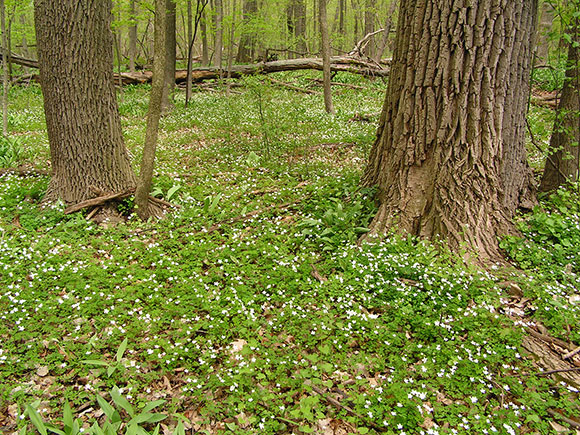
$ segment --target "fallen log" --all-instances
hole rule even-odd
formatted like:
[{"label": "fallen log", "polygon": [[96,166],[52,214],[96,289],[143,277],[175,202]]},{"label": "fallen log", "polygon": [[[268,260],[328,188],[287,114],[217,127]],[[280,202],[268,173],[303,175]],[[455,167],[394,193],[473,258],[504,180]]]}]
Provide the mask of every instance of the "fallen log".
[{"label": "fallen log", "polygon": [[[281,72],[313,69],[322,71],[322,58],[303,58],[259,63],[246,65],[234,65],[229,73],[226,69],[211,67],[201,67],[192,69],[192,82],[197,83],[209,80],[232,78],[240,78],[247,75],[266,74]],[[331,71],[342,71],[369,77],[388,77],[389,68],[380,67],[375,64],[353,56],[339,56],[331,58]],[[152,76],[150,71],[130,73],[120,73],[122,84],[141,84],[151,82]],[[178,70],[175,75],[177,85],[186,82],[187,70]],[[119,81],[119,75],[115,74],[115,80]]]},{"label": "fallen log", "polygon": [[[19,56],[12,54],[10,56],[11,63],[30,68],[38,68],[38,62],[37,60],[29,59]],[[3,56],[1,52],[0,55],[0,61],[3,60]]]}]

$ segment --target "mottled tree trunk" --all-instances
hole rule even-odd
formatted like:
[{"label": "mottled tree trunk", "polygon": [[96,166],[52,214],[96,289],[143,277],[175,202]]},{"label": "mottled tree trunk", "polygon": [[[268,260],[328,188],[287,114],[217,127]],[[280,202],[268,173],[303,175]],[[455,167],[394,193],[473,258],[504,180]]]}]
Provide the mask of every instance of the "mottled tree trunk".
[{"label": "mottled tree trunk", "polygon": [[[365,28],[365,35],[367,35],[374,32],[375,28],[375,13],[374,8],[375,0],[366,0],[365,13],[364,12]],[[367,46],[366,55],[371,58],[374,58],[375,54],[375,45],[374,38],[373,36]]]},{"label": "mottled tree trunk", "polygon": [[550,142],[550,153],[547,158],[539,190],[545,192],[556,190],[559,186],[578,180],[579,168],[580,124],[580,21],[577,17],[575,24],[571,26],[571,41],[569,45],[566,75],[558,107],[553,131]]},{"label": "mottled tree trunk", "polygon": [[367,185],[379,185],[380,208],[371,226],[371,234],[381,234],[394,227],[397,231],[431,239],[439,237],[448,240],[451,247],[458,248],[465,242],[487,259],[499,256],[497,236],[513,231],[512,218],[517,207],[533,198],[530,189],[532,178],[526,159],[524,136],[526,104],[537,4],[537,0],[480,0],[467,6],[452,5],[447,2],[403,0],[400,7],[396,43],[386,98],[377,135],[363,181]]},{"label": "mottled tree trunk", "polygon": [[62,199],[67,204],[76,203],[97,196],[95,192],[117,192],[135,187],[135,177],[123,139],[113,80],[113,36],[111,30],[111,2],[106,0],[94,2],[87,0],[35,0],[35,17],[40,73],[52,166],[52,177],[45,199],[50,200]]},{"label": "mottled tree trunk", "polygon": [[202,13],[202,17],[200,21],[200,26],[202,45],[202,53],[201,66],[209,66],[209,55],[208,42],[207,25],[206,21],[207,17],[207,14],[204,10]]}]

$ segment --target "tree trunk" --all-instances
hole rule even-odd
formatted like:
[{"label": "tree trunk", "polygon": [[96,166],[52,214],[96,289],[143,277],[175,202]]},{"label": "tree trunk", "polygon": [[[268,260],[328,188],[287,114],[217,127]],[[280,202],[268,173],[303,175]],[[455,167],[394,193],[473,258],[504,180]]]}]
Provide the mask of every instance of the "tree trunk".
[{"label": "tree trunk", "polygon": [[393,0],[389,8],[388,14],[383,33],[383,35],[380,46],[378,47],[377,52],[374,59],[377,63],[381,63],[380,62],[388,44],[388,42],[393,23],[393,18],[397,5],[397,1]]},{"label": "tree trunk", "polygon": [[167,0],[155,0],[155,9],[154,53],[153,74],[153,81],[150,98],[147,120],[146,134],[141,165],[140,173],[135,194],[135,201],[138,216],[145,221],[153,215],[149,202],[149,194],[152,182],[160,116],[161,116],[163,95],[166,88],[166,78],[167,64],[170,58],[167,52],[168,46],[166,39],[170,26],[167,21],[171,19],[170,13],[167,9]]},{"label": "tree trunk", "polygon": [[387,92],[378,130],[363,181],[366,186],[378,185],[379,210],[371,225],[371,235],[381,235],[394,226],[399,232],[432,239],[439,237],[447,240],[452,248],[458,250],[465,242],[483,258],[499,257],[498,236],[514,231],[512,218],[518,206],[533,199],[530,189],[532,177],[526,159],[524,129],[534,29],[537,11],[537,0],[480,0],[467,6],[459,6],[444,2],[414,0],[401,2],[395,50]]},{"label": "tree trunk", "polygon": [[128,34],[129,42],[129,69],[131,72],[135,72],[135,63],[137,55],[137,28],[136,9],[135,0],[131,0],[130,5],[130,17],[131,23],[129,29],[129,36]]},{"label": "tree trunk", "polygon": [[297,50],[299,56],[304,56],[308,51],[306,41],[306,6],[304,0],[291,0],[294,2],[295,26],[296,52]]},{"label": "tree trunk", "polygon": [[[255,53],[256,33],[254,29],[249,25],[255,17],[257,12],[257,0],[244,0],[243,9],[243,20],[242,35],[236,59],[236,62],[241,63],[246,63],[250,62],[254,59]],[[233,44],[231,40],[229,44]]]},{"label": "tree trunk", "polygon": [[214,67],[222,69],[223,38],[223,5],[222,0],[215,0],[215,25],[216,23],[215,37],[214,56],[213,63]]},{"label": "tree trunk", "polygon": [[10,80],[9,77],[9,70],[8,66],[10,57],[8,39],[6,30],[5,13],[5,4],[4,0],[0,0],[0,28],[2,35],[2,45],[3,49],[2,58],[3,85],[2,102],[3,124],[2,131],[5,137],[8,133],[8,93]]},{"label": "tree trunk", "polygon": [[553,5],[548,1],[543,1],[541,8],[541,15],[539,21],[537,36],[537,41],[536,56],[540,64],[549,62],[549,54],[555,42],[550,38],[549,33],[552,29],[554,17],[554,12]]},{"label": "tree trunk", "polygon": [[570,28],[571,43],[569,43],[566,76],[558,107],[553,131],[550,142],[550,153],[547,158],[539,190],[543,192],[553,191],[563,184],[578,181],[579,164],[580,122],[580,19],[576,18],[576,22]]},{"label": "tree trunk", "polygon": [[62,199],[66,204],[77,203],[96,196],[95,192],[115,192],[124,191],[135,187],[135,177],[123,139],[113,80],[113,35],[111,31],[111,1],[67,0],[35,0],[35,20],[41,81],[52,166],[52,176],[45,200]]},{"label": "tree trunk", "polygon": [[319,15],[321,35],[322,45],[323,73],[324,100],[326,112],[333,114],[335,113],[332,101],[331,84],[330,46],[330,42],[328,33],[327,10],[327,0],[319,0]]},{"label": "tree trunk", "polygon": [[200,25],[202,44],[202,53],[201,66],[209,66],[209,56],[207,30],[207,25],[206,21],[207,15],[204,10],[201,17]]},{"label": "tree trunk", "polygon": [[[375,0],[366,0],[366,5],[364,14],[365,24],[365,34],[367,35],[373,33],[375,28],[375,15],[374,6]],[[370,58],[374,58],[375,54],[375,47],[374,36],[367,46],[366,55]]]},{"label": "tree trunk", "polygon": [[166,18],[165,22],[166,28],[164,39],[166,46],[164,52],[167,58],[165,64],[165,85],[163,89],[162,106],[163,111],[170,109],[172,105],[171,98],[175,85],[176,55],[176,5],[175,0],[166,0],[166,5],[164,10],[166,14]]}]

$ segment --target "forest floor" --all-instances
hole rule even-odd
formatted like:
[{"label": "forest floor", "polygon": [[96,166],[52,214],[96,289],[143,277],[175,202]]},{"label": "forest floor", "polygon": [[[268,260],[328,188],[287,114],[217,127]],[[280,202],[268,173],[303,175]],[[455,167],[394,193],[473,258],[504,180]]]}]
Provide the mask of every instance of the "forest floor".
[{"label": "forest floor", "polygon": [[[340,74],[335,79],[364,89],[335,88],[336,116],[325,115],[321,96],[305,95],[254,79],[245,80],[228,95],[225,86],[195,92],[191,107],[184,109],[182,91],[175,93],[176,106],[162,121],[154,193],[181,207],[160,222],[139,222],[130,212],[132,204],[126,201],[118,207],[128,215],[126,224],[96,225],[80,213],[65,216],[61,204],[43,209],[38,206],[49,178],[45,175],[3,173],[0,181],[0,432],[10,434],[50,431],[105,433],[154,433],[157,425],[160,433],[304,433],[337,434],[557,433],[580,427],[578,355],[567,355],[580,344],[580,297],[579,290],[580,202],[578,192],[564,191],[544,200],[532,214],[518,218],[525,238],[507,238],[500,243],[513,265],[499,264],[485,271],[463,263],[460,255],[430,243],[395,236],[359,247],[356,243],[376,210],[372,190],[359,188],[358,181],[374,137],[385,90],[385,83]],[[48,146],[39,87],[11,89],[10,128],[16,139],[0,146],[1,165],[49,169]],[[118,96],[125,138],[135,164],[141,160],[149,87],[125,87]],[[550,109],[532,106],[530,121],[536,145],[530,144],[532,166],[540,168],[543,160],[537,149],[547,146],[553,116]],[[281,80],[308,86],[315,74],[276,75]],[[543,370],[564,370],[549,376]]]}]

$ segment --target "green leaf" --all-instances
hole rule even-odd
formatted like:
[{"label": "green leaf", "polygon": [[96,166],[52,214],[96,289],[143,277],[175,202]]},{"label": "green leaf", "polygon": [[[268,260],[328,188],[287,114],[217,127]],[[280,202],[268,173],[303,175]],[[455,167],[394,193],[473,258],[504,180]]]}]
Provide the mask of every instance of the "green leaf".
[{"label": "green leaf", "polygon": [[314,429],[309,426],[303,425],[299,427],[299,430],[305,433],[313,433],[314,431]]},{"label": "green leaf", "polygon": [[31,421],[41,435],[47,435],[47,429],[38,412],[32,406],[28,405],[26,405],[26,410]]},{"label": "green leaf", "polygon": [[111,396],[115,404],[123,409],[132,417],[134,416],[134,410],[133,408],[127,400],[121,393],[118,387],[115,386],[111,391]]},{"label": "green leaf", "polygon": [[168,417],[164,414],[156,413],[149,413],[145,412],[138,415],[134,417],[130,420],[129,425],[133,424],[148,423],[156,423],[163,420],[167,418]]},{"label": "green leaf", "polygon": [[119,363],[121,360],[127,348],[128,342],[128,338],[125,338],[118,348],[116,355],[116,361]]},{"label": "green leaf", "polygon": [[71,408],[68,402],[69,401],[67,401],[64,406],[63,413],[63,423],[66,429],[67,428],[71,428],[72,430],[73,424],[73,417]]},{"label": "green leaf", "polygon": [[91,427],[90,430],[92,434],[93,435],[106,435],[104,431],[101,429],[97,423],[96,421]]},{"label": "green leaf", "polygon": [[110,377],[116,371],[117,367],[118,366],[112,365],[110,365],[107,369],[107,376]]},{"label": "green leaf", "polygon": [[182,422],[180,421],[175,429],[174,434],[175,435],[185,435],[185,428]]},{"label": "green leaf", "polygon": [[369,429],[365,427],[359,427],[358,430],[359,433],[362,434],[367,434],[369,431]]},{"label": "green leaf", "polygon": [[227,424],[226,422],[226,427],[232,431],[233,432],[235,432],[237,428],[237,426],[236,424],[232,422],[228,422]]},{"label": "green leaf", "polygon": [[173,198],[173,197],[181,188],[181,186],[179,185],[173,185],[168,191],[166,196],[166,200],[169,201]]},{"label": "green leaf", "polygon": [[114,422],[114,418],[115,414],[119,415],[118,414],[116,410],[102,397],[99,395],[97,395],[97,400],[101,408],[105,414],[109,419],[112,422]]},{"label": "green leaf", "polygon": [[166,401],[162,399],[161,399],[149,403],[144,406],[142,412],[148,412],[157,407],[165,403],[166,403]]}]

